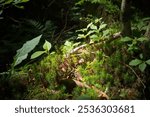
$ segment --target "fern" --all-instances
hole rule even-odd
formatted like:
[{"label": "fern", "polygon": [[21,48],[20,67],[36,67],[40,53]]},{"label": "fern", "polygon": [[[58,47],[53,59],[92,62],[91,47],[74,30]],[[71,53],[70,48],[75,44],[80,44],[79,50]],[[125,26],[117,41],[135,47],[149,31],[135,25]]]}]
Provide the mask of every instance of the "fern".
[{"label": "fern", "polygon": [[43,24],[38,21],[31,19],[25,19],[24,22],[25,25],[31,27],[33,30],[33,28],[37,30],[41,30],[39,31],[43,30],[44,26]]},{"label": "fern", "polygon": [[44,39],[45,39],[49,40],[52,36],[52,35],[56,28],[56,25],[55,27],[51,20],[48,20],[44,23],[42,23],[38,21],[29,19],[25,19],[23,23],[23,27],[26,27],[24,29],[27,31],[35,33],[37,35],[42,34]]}]

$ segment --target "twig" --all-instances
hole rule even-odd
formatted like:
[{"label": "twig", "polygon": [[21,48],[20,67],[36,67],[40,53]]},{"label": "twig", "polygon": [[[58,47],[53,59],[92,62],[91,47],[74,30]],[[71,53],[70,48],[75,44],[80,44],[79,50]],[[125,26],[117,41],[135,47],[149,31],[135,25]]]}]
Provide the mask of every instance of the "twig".
[{"label": "twig", "polygon": [[51,1],[48,5],[48,8],[56,1],[55,0]]},{"label": "twig", "polygon": [[67,56],[69,56],[69,55],[74,53],[81,49],[82,49],[89,45],[91,46],[94,45],[98,45],[100,48],[100,44],[101,45],[105,44],[102,42],[109,43],[115,40],[115,39],[119,39],[117,38],[121,37],[121,33],[119,32],[114,34],[109,38],[111,39],[107,40],[103,39],[105,40],[102,40],[98,41],[100,42],[94,42],[87,44],[82,45],[75,48],[68,53]]},{"label": "twig", "polygon": [[131,70],[135,75],[141,83],[142,84],[145,89],[146,87],[145,85],[139,76],[132,67],[124,63],[119,62]]},{"label": "twig", "polygon": [[20,23],[20,21],[13,18],[14,17],[8,16],[9,19],[16,23]]},{"label": "twig", "polygon": [[81,81],[73,80],[76,84],[78,86],[83,88],[92,89],[97,93],[100,94],[97,96],[101,99],[105,99],[108,100],[109,98],[109,96],[104,92],[98,89],[94,86],[89,86],[88,84],[80,82]]}]

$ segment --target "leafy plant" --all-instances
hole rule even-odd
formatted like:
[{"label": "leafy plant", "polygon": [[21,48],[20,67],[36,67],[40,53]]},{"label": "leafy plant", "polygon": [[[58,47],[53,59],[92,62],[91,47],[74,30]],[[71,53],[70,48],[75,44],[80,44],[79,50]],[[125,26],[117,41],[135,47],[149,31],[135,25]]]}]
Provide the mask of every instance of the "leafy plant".
[{"label": "leafy plant", "polygon": [[2,14],[4,9],[7,8],[12,5],[18,8],[23,8],[25,7],[20,4],[23,3],[30,1],[28,0],[1,0],[0,3],[0,16]]},{"label": "leafy plant", "polygon": [[121,39],[121,42],[123,42],[127,44],[128,48],[127,50],[132,53],[136,52],[136,51],[140,50],[140,46],[139,45],[143,43],[149,39],[145,37],[135,38],[125,37]]},{"label": "leafy plant", "polygon": [[68,53],[72,50],[73,50],[73,48],[80,44],[80,42],[78,43],[74,43],[70,41],[67,40],[62,47],[62,51],[64,55]]},{"label": "leafy plant", "polygon": [[132,31],[133,29],[133,34],[135,37],[139,37],[144,35],[149,26],[148,24],[150,19],[150,17],[146,17],[141,19],[140,17],[136,16],[135,18],[135,22],[133,22]]},{"label": "leafy plant", "polygon": [[129,65],[134,66],[138,66],[138,67],[142,73],[143,71],[144,73],[145,68],[146,70],[147,65],[150,65],[150,59],[146,60],[147,61],[143,60],[143,54],[140,54],[140,59],[135,59],[131,61],[130,61]]},{"label": "leafy plant", "polygon": [[39,42],[42,36],[41,34],[40,36],[36,37],[35,38],[31,40],[26,42],[22,47],[22,49],[21,47],[18,51],[17,49],[17,53],[14,58],[13,67],[17,66],[18,65],[24,60],[26,59],[28,55],[36,46]]},{"label": "leafy plant", "polygon": [[88,39],[88,38],[92,40],[93,41],[99,41],[101,37],[101,39],[103,39],[107,38],[108,35],[109,37],[110,31],[109,29],[106,29],[107,24],[105,24],[102,20],[102,18],[98,19],[96,19],[92,22],[87,25],[87,27],[76,31],[78,32],[82,32],[78,34],[78,39]]},{"label": "leafy plant", "polygon": [[143,53],[141,53],[142,49],[143,48],[139,46],[141,45],[147,41],[149,39],[145,37],[135,38],[134,39],[129,37],[125,37],[121,39],[122,42],[127,43],[128,49],[127,50],[132,54],[136,52],[140,53],[140,59],[137,59],[137,58],[130,61],[129,64],[129,65],[134,66],[138,66],[138,67],[142,73],[143,71],[144,73],[145,68],[146,70],[147,65],[150,65],[150,59],[146,60],[145,59]]},{"label": "leafy plant", "polygon": [[34,53],[31,55],[31,59],[34,59],[40,56],[45,53],[48,54],[49,54],[49,52],[51,48],[51,43],[46,40],[45,41],[45,42],[43,46],[44,51],[43,49],[43,51],[38,51]]}]

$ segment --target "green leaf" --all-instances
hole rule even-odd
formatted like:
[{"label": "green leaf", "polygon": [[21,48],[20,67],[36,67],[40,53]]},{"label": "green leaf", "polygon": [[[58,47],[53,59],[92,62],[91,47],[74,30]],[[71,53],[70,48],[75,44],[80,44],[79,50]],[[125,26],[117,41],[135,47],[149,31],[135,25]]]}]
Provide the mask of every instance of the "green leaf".
[{"label": "green leaf", "polygon": [[103,31],[103,35],[104,37],[108,35],[109,35],[110,31],[108,28],[107,30],[105,30]]},{"label": "green leaf", "polygon": [[91,35],[90,38],[93,39],[100,39],[100,37],[98,37],[98,36],[94,34],[95,35]]},{"label": "green leaf", "polygon": [[0,4],[2,4],[7,0],[0,0]]},{"label": "green leaf", "polygon": [[47,51],[49,51],[51,48],[51,43],[46,40],[45,41],[45,42],[43,46],[43,49]]},{"label": "green leaf", "polygon": [[128,37],[124,37],[123,39],[122,37],[120,41],[125,42],[129,42],[133,40],[132,38]]},{"label": "green leaf", "polygon": [[146,21],[150,20],[150,17],[145,17],[147,18],[143,18],[142,21]]},{"label": "green leaf", "polygon": [[87,37],[83,34],[78,34],[77,40],[78,39],[85,39]]},{"label": "green leaf", "polygon": [[12,0],[6,0],[8,1],[4,0],[6,1],[1,5],[6,5],[12,3],[14,1]]},{"label": "green leaf", "polygon": [[137,39],[138,41],[142,42],[148,40],[148,38],[146,37],[141,37]]},{"label": "green leaf", "polygon": [[66,41],[64,45],[67,46],[72,46],[72,42],[68,41]]},{"label": "green leaf", "polygon": [[97,23],[101,20],[99,19],[95,19],[95,21],[93,22]]},{"label": "green leaf", "polygon": [[20,2],[28,2],[30,0],[23,0]]},{"label": "green leaf", "polygon": [[30,1],[28,0],[13,0],[14,4],[18,4]]},{"label": "green leaf", "polygon": [[144,61],[143,63],[139,65],[139,70],[140,68],[141,72],[145,72],[144,71],[147,65],[146,65]]},{"label": "green leaf", "polygon": [[143,54],[141,52],[140,57],[142,60],[143,58]]},{"label": "green leaf", "polygon": [[90,35],[95,32],[94,30],[90,30],[86,35],[86,37]]},{"label": "green leaf", "polygon": [[106,24],[101,24],[99,28],[99,32],[100,31],[106,27],[108,25]]},{"label": "green leaf", "polygon": [[40,56],[46,52],[44,51],[38,51],[32,54],[30,59],[34,59]]},{"label": "green leaf", "polygon": [[150,59],[145,62],[149,65],[150,65]]},{"label": "green leaf", "polygon": [[90,26],[94,24],[92,22],[87,25],[87,29],[90,27],[92,27]]},{"label": "green leaf", "polygon": [[78,43],[74,43],[73,46],[73,47],[77,46],[82,42],[76,42]]},{"label": "green leaf", "polygon": [[26,42],[26,43],[22,46],[23,47],[18,50],[17,51],[16,58],[17,58],[26,54],[32,51],[39,42],[42,35],[41,35],[37,37],[35,37],[35,38],[31,40]]},{"label": "green leaf", "polygon": [[14,63],[14,67],[18,65],[24,60],[27,58],[28,54],[26,54],[21,56],[20,56],[16,59]]},{"label": "green leaf", "polygon": [[142,60],[137,59],[133,59],[135,60],[130,61],[129,65],[134,66],[136,66],[142,63]]},{"label": "green leaf", "polygon": [[41,38],[42,35],[41,35],[37,37],[35,37],[35,38],[31,40],[26,42],[22,47],[23,48],[18,49],[17,52],[17,53],[14,58],[14,66],[15,66],[19,64],[25,59],[27,58],[29,52],[31,52],[39,42]]},{"label": "green leaf", "polygon": [[87,28],[83,28],[83,29],[78,30],[75,32],[86,32],[87,30]]},{"label": "green leaf", "polygon": [[71,51],[73,48],[73,43],[69,41],[66,41],[64,45],[62,51],[63,49],[63,53],[67,53]]},{"label": "green leaf", "polygon": [[97,26],[93,24],[89,27],[93,30],[97,30]]}]

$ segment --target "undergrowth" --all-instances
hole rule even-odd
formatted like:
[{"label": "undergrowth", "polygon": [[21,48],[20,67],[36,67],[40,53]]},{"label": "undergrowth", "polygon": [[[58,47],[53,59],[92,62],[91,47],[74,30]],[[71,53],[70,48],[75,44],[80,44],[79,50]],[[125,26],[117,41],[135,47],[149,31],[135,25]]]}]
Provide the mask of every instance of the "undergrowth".
[{"label": "undergrowth", "polygon": [[[11,92],[12,98],[19,99],[143,99],[144,95],[145,84],[145,79],[142,78],[142,71],[129,65],[129,62],[135,58],[135,50],[133,50],[132,39],[128,42],[121,41],[125,38],[120,37],[119,39],[108,41],[111,37],[112,32],[116,31],[116,26],[113,31],[113,27],[109,28],[101,19],[99,20],[97,19],[92,22],[85,28],[77,31],[79,39],[90,39],[89,41],[85,41],[78,43],[73,42],[68,40],[59,48],[52,52],[50,50],[50,45],[47,40],[43,46],[44,51],[37,51],[43,53],[41,54],[34,53],[31,58],[35,58],[45,53],[42,60],[31,64],[27,64],[16,70],[15,69],[11,75],[12,82],[8,82],[7,86],[14,87]],[[3,93],[10,90],[8,90],[2,86],[0,89]],[[145,40],[138,42],[137,45],[142,44]],[[22,95],[17,91],[21,89]],[[6,85],[5,79],[4,81],[3,85]],[[148,69],[144,68],[143,72]],[[28,50],[25,55],[29,53]],[[142,52],[140,50],[136,52]],[[22,56],[20,56],[22,60]],[[18,81],[20,85],[19,87]]]}]

